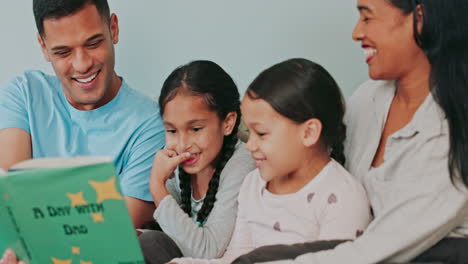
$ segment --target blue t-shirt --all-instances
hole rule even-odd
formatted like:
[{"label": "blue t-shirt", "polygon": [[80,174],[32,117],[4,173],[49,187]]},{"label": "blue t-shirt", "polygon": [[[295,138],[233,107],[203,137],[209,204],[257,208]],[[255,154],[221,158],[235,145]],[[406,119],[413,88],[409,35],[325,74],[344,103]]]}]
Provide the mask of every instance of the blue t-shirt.
[{"label": "blue t-shirt", "polygon": [[63,92],[60,81],[54,76],[47,75],[39,71],[27,71],[23,75],[12,80],[4,87],[0,89],[0,129],[11,128],[20,128],[30,133],[32,141],[32,152],[33,158],[47,157],[68,157],[88,155],[95,156],[112,156],[124,195],[147,201],[152,201],[148,185],[153,158],[157,150],[162,149],[165,143],[163,122],[160,117],[159,108],[156,102],[132,89],[123,81],[117,96],[107,104],[97,109],[89,111],[78,110],[69,104]]}]

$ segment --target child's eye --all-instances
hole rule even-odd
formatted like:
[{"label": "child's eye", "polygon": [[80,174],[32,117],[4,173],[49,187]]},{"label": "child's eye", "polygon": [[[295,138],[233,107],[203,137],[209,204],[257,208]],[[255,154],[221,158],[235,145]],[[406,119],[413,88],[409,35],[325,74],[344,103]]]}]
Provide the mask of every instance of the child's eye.
[{"label": "child's eye", "polygon": [[256,132],[256,134],[260,137],[262,137],[266,135],[266,133]]},{"label": "child's eye", "polygon": [[176,133],[176,130],[174,129],[166,129],[166,133],[173,133],[171,134]]},{"label": "child's eye", "polygon": [[195,132],[197,132],[203,129],[203,127],[195,127],[191,129]]},{"label": "child's eye", "polygon": [[363,22],[367,22],[371,19],[367,17],[363,17],[362,20]]}]

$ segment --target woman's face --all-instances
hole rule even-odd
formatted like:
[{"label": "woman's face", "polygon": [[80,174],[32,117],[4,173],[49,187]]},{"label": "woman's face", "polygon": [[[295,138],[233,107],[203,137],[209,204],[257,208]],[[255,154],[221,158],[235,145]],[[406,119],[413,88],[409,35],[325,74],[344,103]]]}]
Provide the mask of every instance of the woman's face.
[{"label": "woman's face", "polygon": [[357,0],[357,7],[361,16],[354,29],[352,37],[356,41],[360,41],[366,57],[366,62],[368,65],[369,76],[375,80],[400,80],[417,68],[421,60],[426,60],[426,56],[416,43],[413,32],[413,13],[408,14],[404,14],[402,10],[391,4],[390,0]]}]

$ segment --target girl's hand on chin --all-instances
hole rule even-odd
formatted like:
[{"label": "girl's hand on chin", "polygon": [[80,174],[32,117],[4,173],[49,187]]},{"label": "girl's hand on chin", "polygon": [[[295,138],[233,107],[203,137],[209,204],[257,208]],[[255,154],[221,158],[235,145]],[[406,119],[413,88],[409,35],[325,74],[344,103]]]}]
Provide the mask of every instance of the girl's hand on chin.
[{"label": "girl's hand on chin", "polygon": [[185,152],[178,155],[175,151],[166,149],[162,149],[157,152],[154,159],[150,179],[150,191],[156,204],[157,205],[168,193],[165,184],[168,179],[174,177],[174,172],[177,167],[182,163],[190,158],[191,154],[189,152]]}]

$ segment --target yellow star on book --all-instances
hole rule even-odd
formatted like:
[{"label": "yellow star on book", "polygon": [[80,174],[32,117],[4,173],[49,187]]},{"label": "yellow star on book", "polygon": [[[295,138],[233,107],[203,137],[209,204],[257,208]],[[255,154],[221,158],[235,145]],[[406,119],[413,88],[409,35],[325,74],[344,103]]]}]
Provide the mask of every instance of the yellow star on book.
[{"label": "yellow star on book", "polygon": [[90,262],[83,261],[81,259],[80,264],[92,264],[94,263]]},{"label": "yellow star on book", "polygon": [[91,214],[92,217],[94,222],[96,223],[99,222],[104,222],[104,218],[103,217],[102,212],[97,213]]},{"label": "yellow star on book", "polygon": [[70,206],[75,207],[79,205],[88,205],[88,203],[84,200],[83,193],[84,192],[80,192],[75,194],[69,193],[65,194],[70,198],[72,205]]},{"label": "yellow star on book", "polygon": [[102,182],[93,181],[89,181],[89,183],[95,190],[97,194],[97,203],[100,203],[106,200],[122,200],[123,198],[116,188],[116,184],[115,183],[116,179],[115,176],[109,179],[109,180]]},{"label": "yellow star on book", "polygon": [[78,247],[72,247],[72,254],[74,254],[79,255],[80,253],[80,248]]},{"label": "yellow star on book", "polygon": [[51,258],[51,259],[53,262],[53,264],[71,264],[72,262],[72,260],[60,260],[55,258]]}]

